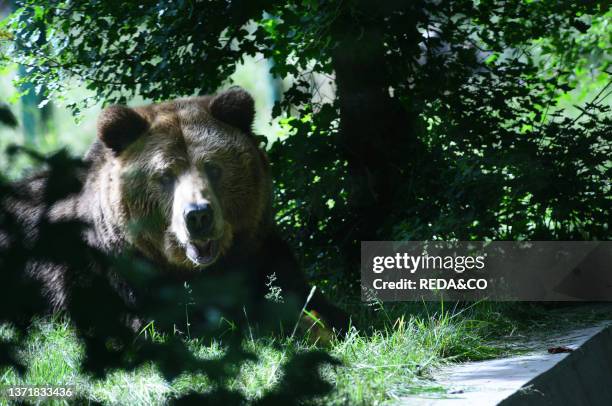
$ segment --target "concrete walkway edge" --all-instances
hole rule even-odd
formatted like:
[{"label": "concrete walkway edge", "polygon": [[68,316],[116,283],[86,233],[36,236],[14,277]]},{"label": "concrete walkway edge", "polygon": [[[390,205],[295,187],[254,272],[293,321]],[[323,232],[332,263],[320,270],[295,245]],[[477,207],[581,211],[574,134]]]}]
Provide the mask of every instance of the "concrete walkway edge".
[{"label": "concrete walkway edge", "polygon": [[606,327],[588,340],[581,346],[548,370],[537,376],[521,387],[518,391],[499,403],[500,406],[547,405],[612,405],[612,327]]}]

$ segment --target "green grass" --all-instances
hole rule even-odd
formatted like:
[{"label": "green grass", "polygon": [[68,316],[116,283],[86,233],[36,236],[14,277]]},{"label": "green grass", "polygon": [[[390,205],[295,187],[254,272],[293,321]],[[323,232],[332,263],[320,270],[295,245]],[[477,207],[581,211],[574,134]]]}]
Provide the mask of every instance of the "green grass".
[{"label": "green grass", "polygon": [[[588,323],[607,317],[610,311],[609,306],[598,312],[591,308],[575,312],[527,305],[497,305],[481,303],[463,309],[447,308],[440,304],[411,304],[360,306],[355,313],[358,325],[367,326],[359,330],[354,327],[343,340],[334,340],[326,349],[343,364],[338,367],[324,367],[320,372],[335,388],[333,392],[315,403],[336,405],[388,403],[404,395],[421,392],[444,392],[430,378],[432,372],[446,363],[490,358],[522,350],[520,344],[525,335],[560,325],[566,327]],[[112,371],[104,380],[96,380],[80,371],[79,366],[83,356],[83,349],[67,320],[56,317],[38,320],[33,326],[19,355],[28,365],[25,375],[21,376],[11,369],[0,370],[0,385],[74,385],[85,398],[111,405],[157,405],[191,391],[205,392],[212,388],[204,375],[184,374],[168,383],[153,365],[145,365],[133,371]],[[305,338],[244,338],[244,348],[258,355],[258,360],[242,364],[239,374],[229,384],[230,389],[239,390],[250,399],[257,399],[278,384],[283,364],[294,354],[315,347]],[[206,345],[195,338],[187,341],[195,355],[209,360],[223,355],[224,347],[219,341]],[[9,327],[5,326],[0,329],[0,340],[10,340],[15,335]],[[163,336],[148,335],[146,339],[164,340]]]}]

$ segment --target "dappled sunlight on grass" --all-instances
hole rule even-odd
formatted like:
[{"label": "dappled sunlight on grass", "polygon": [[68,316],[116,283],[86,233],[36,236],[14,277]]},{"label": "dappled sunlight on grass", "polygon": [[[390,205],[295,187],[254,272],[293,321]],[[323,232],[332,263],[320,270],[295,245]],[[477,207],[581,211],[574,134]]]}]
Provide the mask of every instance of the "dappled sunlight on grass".
[{"label": "dappled sunlight on grass", "polygon": [[[447,312],[441,306],[436,313],[405,314],[393,319],[392,314],[402,312],[396,309],[386,315],[393,321],[383,328],[360,332],[353,326],[344,338],[334,340],[324,349],[341,362],[342,366],[325,366],[321,372],[325,379],[334,384],[335,391],[319,401],[323,404],[372,404],[417,391],[435,390],[436,385],[428,379],[432,370],[445,363],[467,359],[481,359],[497,355],[501,351],[487,343],[491,336],[491,323],[499,327],[502,317],[492,311],[471,310]],[[214,389],[206,375],[185,373],[170,382],[166,381],[153,364],[146,364],[132,371],[112,371],[104,379],[96,380],[80,372],[80,364],[83,360],[83,349],[67,321],[55,318],[39,320],[30,332],[26,346],[19,355],[27,361],[28,369],[22,379],[12,369],[0,373],[0,384],[74,384],[83,397],[107,404],[162,404],[169,399],[194,391],[203,393]],[[315,348],[307,337],[257,337],[243,339],[244,349],[257,355],[257,360],[243,362],[237,376],[228,383],[228,388],[240,391],[249,399],[258,399],[278,385],[284,364],[295,354]],[[190,350],[200,359],[217,359],[223,356],[225,347],[222,339],[207,343],[191,338],[187,343]],[[152,339],[150,332],[139,337],[143,340],[165,340],[166,336],[157,332]],[[1,332],[5,340],[10,338],[10,329],[4,327]],[[513,322],[506,319],[509,329]]]}]

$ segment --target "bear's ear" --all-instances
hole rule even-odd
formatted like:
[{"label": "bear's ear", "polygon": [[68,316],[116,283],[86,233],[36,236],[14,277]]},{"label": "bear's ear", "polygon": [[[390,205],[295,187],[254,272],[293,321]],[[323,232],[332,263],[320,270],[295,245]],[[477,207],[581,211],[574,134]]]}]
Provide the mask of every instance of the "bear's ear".
[{"label": "bear's ear", "polygon": [[211,99],[209,107],[211,113],[214,117],[239,129],[248,134],[251,133],[255,112],[254,101],[251,95],[243,89],[239,87],[233,87],[215,96]]},{"label": "bear's ear", "polygon": [[120,153],[145,132],[148,130],[149,124],[145,118],[129,107],[118,105],[113,105],[102,111],[97,123],[98,138],[117,155]]}]

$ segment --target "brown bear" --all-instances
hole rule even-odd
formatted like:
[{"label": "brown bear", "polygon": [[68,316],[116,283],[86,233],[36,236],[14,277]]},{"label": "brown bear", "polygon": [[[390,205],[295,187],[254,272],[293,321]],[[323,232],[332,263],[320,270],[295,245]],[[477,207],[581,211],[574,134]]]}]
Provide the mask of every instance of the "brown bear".
[{"label": "brown bear", "polygon": [[[179,280],[192,280],[235,270],[250,273],[249,280],[258,295],[265,296],[267,279],[273,274],[282,291],[290,292],[305,302],[310,290],[289,247],[280,237],[275,227],[272,206],[272,184],[268,160],[251,130],[255,112],[253,98],[241,88],[232,88],[215,96],[193,97],[140,107],[110,106],[102,112],[98,122],[98,137],[84,158],[88,165],[83,176],[83,187],[80,192],[53,205],[47,214],[55,221],[77,218],[87,224],[85,239],[88,245],[109,254],[116,254],[129,249],[136,252]],[[32,267],[31,272],[44,282],[48,298],[56,309],[62,309],[71,292],[61,267],[39,264]],[[321,315],[331,328],[346,329],[347,321],[345,314],[316,293],[308,306]],[[26,182],[25,188],[35,194],[45,182],[44,176]],[[17,206],[22,217],[29,218],[40,213]]]}]

